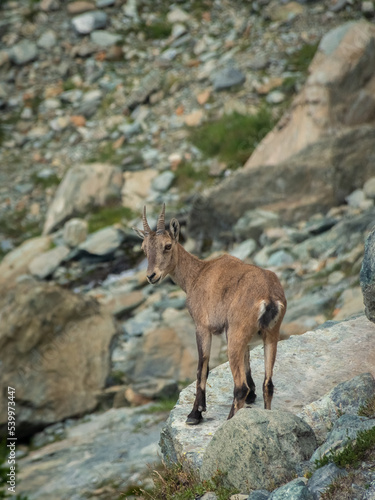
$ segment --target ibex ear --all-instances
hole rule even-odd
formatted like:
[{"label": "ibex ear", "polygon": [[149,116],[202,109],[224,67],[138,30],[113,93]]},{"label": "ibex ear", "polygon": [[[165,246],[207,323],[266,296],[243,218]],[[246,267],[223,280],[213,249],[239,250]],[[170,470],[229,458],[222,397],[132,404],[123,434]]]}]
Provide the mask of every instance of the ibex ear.
[{"label": "ibex ear", "polygon": [[145,233],[144,231],[137,228],[133,226],[132,227],[133,231],[143,240],[145,237]]},{"label": "ibex ear", "polygon": [[170,231],[172,236],[174,240],[178,241],[179,236],[179,232],[180,226],[178,221],[176,218],[172,218],[170,222]]}]

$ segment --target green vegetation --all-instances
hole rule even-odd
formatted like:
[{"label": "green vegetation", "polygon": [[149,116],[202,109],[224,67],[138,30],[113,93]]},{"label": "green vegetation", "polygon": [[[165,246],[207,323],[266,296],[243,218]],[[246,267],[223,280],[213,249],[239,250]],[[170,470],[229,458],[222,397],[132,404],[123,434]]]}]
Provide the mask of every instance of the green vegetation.
[{"label": "green vegetation", "polygon": [[364,405],[359,408],[358,415],[360,416],[364,416],[370,418],[375,418],[375,394],[374,396],[366,401],[365,405]]},{"label": "green vegetation", "polygon": [[315,462],[318,469],[331,462],[335,463],[339,467],[351,466],[356,467],[368,452],[375,452],[375,426],[373,428],[359,432],[355,440],[350,440],[348,444],[340,451],[336,452],[331,452]]},{"label": "green vegetation", "polygon": [[200,166],[199,169],[190,162],[183,162],[178,167],[175,173],[175,177],[173,185],[177,187],[182,191],[188,192],[195,188],[197,183],[200,182],[205,185],[206,185],[210,178],[209,174],[209,170],[207,166]]},{"label": "green vegetation", "polygon": [[291,55],[288,60],[288,69],[295,71],[299,71],[303,73],[307,73],[308,68],[318,48],[319,42],[313,44],[305,44],[298,50]]},{"label": "green vegetation", "polygon": [[170,36],[172,30],[172,26],[168,21],[159,20],[149,24],[147,23],[142,23],[140,26],[140,30],[144,33],[147,40],[154,39],[161,39],[166,38]]},{"label": "green vegetation", "polygon": [[226,162],[229,168],[236,168],[242,166],[263,138],[274,126],[276,121],[273,117],[269,108],[263,105],[255,115],[243,115],[235,112],[230,115],[225,115],[217,121],[206,123],[199,127],[191,130],[191,141],[197,147],[207,156],[216,156],[222,161]]},{"label": "green vegetation", "polygon": [[123,153],[120,149],[116,149],[113,144],[113,142],[105,142],[99,146],[95,153],[86,161],[89,163],[93,163],[97,162],[102,163],[106,163],[119,164],[123,158]]},{"label": "green vegetation", "polygon": [[58,185],[60,182],[60,178],[56,175],[54,174],[45,178],[43,177],[39,177],[35,172],[31,177],[32,182],[36,185],[41,187],[44,189],[54,186]]},{"label": "green vegetation", "polygon": [[157,413],[162,412],[169,412],[173,409],[176,404],[176,397],[172,397],[170,398],[160,398],[162,399],[156,401],[155,404],[148,408],[142,411],[142,413],[149,414]]},{"label": "green vegetation", "polygon": [[186,463],[179,463],[168,466],[162,464],[161,469],[152,471],[152,477],[154,484],[154,488],[146,492],[138,487],[126,492],[125,496],[136,495],[142,495],[143,498],[154,500],[190,500],[202,496],[205,492],[210,491],[214,492],[217,496],[218,500],[227,500],[232,495],[239,492],[236,489],[225,487],[225,475],[219,471],[211,480],[203,481],[199,478],[199,474],[195,471]]},{"label": "green vegetation", "polygon": [[96,209],[91,212],[88,218],[88,226],[89,234],[103,228],[114,224],[119,223],[125,222],[135,217],[134,212],[130,208],[119,206],[111,206],[107,207]]}]

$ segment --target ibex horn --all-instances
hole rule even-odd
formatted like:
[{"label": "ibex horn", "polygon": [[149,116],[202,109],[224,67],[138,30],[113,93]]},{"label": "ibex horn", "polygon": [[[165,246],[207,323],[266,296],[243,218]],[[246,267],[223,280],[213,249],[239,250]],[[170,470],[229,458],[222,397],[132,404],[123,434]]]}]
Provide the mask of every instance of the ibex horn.
[{"label": "ibex horn", "polygon": [[149,234],[151,233],[151,229],[147,221],[146,214],[146,206],[144,206],[143,215],[143,223],[144,231],[145,233]]},{"label": "ibex horn", "polygon": [[156,234],[162,234],[165,230],[165,204],[164,202],[159,218],[158,218]]}]

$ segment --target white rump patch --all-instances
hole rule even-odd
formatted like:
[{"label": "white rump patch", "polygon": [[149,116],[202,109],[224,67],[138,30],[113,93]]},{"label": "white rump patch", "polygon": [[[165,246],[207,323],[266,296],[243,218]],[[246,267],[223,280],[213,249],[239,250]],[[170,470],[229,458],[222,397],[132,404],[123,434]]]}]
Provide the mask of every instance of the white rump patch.
[{"label": "white rump patch", "polygon": [[265,313],[267,304],[266,300],[263,299],[258,303],[259,311],[257,320],[259,321],[263,315]]},{"label": "white rump patch", "polygon": [[[274,319],[271,320],[268,326],[268,329],[272,329],[276,324],[279,318],[281,312],[283,308],[284,310],[284,305],[281,301],[277,300],[279,301],[274,301],[277,306],[278,312]],[[266,300],[262,299],[258,304],[259,309],[258,318],[258,322],[259,322],[261,318],[266,311],[267,305],[268,304]]]}]

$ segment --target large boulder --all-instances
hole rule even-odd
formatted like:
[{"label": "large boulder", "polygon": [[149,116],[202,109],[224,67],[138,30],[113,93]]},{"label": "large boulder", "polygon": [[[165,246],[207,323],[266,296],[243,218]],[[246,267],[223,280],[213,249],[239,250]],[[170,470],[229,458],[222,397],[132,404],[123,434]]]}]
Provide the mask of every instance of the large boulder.
[{"label": "large boulder", "polygon": [[2,290],[13,287],[17,278],[21,275],[29,273],[29,266],[32,261],[41,254],[49,250],[51,243],[51,238],[48,236],[41,236],[43,237],[38,237],[27,240],[18,247],[7,254],[0,263],[0,286]]},{"label": "large boulder", "polygon": [[[16,391],[18,437],[31,434],[37,429],[72,416],[83,414],[92,410],[97,406],[98,397],[103,389],[110,370],[110,360],[111,342],[116,333],[116,328],[111,315],[104,311],[94,299],[76,294],[52,284],[36,282],[30,278],[20,283],[10,292],[0,298],[0,378],[2,387],[14,387]],[[0,435],[4,432],[7,419],[6,391],[2,391],[0,398]]]},{"label": "large boulder", "polygon": [[[275,391],[272,403],[272,410],[288,411],[302,418],[307,412],[304,407],[318,400],[340,383],[366,372],[375,375],[375,327],[364,315],[352,320],[345,321],[297,336],[292,337],[279,343],[274,372],[273,381],[275,385]],[[161,435],[161,445],[164,461],[175,462],[184,459],[197,469],[201,468],[203,455],[213,436],[221,425],[227,418],[233,398],[233,380],[228,363],[224,363],[210,372],[207,391],[207,411],[201,424],[193,428],[185,424],[186,417],[190,413],[195,397],[195,382],[181,392],[178,403],[172,411]],[[256,384],[258,397],[250,410],[263,408],[263,401],[261,391],[264,375],[264,354],[262,345],[253,349],[250,356],[251,360],[252,375]],[[336,406],[343,411],[350,406],[346,404],[348,391],[337,391],[333,393]],[[369,386],[373,384],[371,377],[366,375],[364,378]],[[362,394],[363,390],[355,391],[350,400],[355,399],[355,392]],[[310,421],[313,425],[317,418],[311,417]],[[342,398],[338,399],[339,393],[343,394]]]},{"label": "large boulder", "polygon": [[355,23],[351,22],[333,30],[323,37],[309,69],[310,74],[303,89],[295,98],[290,109],[271,132],[261,142],[243,168],[195,200],[190,216],[189,229],[192,236],[224,239],[237,221],[246,211],[261,207],[278,213],[285,222],[304,219],[319,211],[323,211],[345,201],[345,197],[375,174],[375,164],[371,159],[375,153],[375,101],[374,97],[375,77],[372,69],[375,63],[375,26],[365,21]]},{"label": "large boulder", "polygon": [[301,419],[289,412],[241,409],[232,419],[225,422],[215,434],[207,447],[203,457],[201,475],[202,479],[210,479],[219,470],[225,474],[225,481],[241,491],[246,492],[252,489],[262,488],[271,490],[295,477],[297,465],[310,458],[317,446],[314,431]]},{"label": "large boulder", "polygon": [[106,204],[121,201],[121,191],[123,182],[121,170],[117,167],[111,165],[99,163],[77,165],[70,168],[64,177],[57,190],[54,198],[48,210],[43,231],[44,234],[48,234],[60,226],[67,220],[73,216],[82,215],[89,209],[105,206]]},{"label": "large boulder", "polygon": [[366,240],[364,258],[362,264],[360,275],[360,281],[365,307],[365,314],[370,321],[375,322],[375,226],[371,231]]}]

